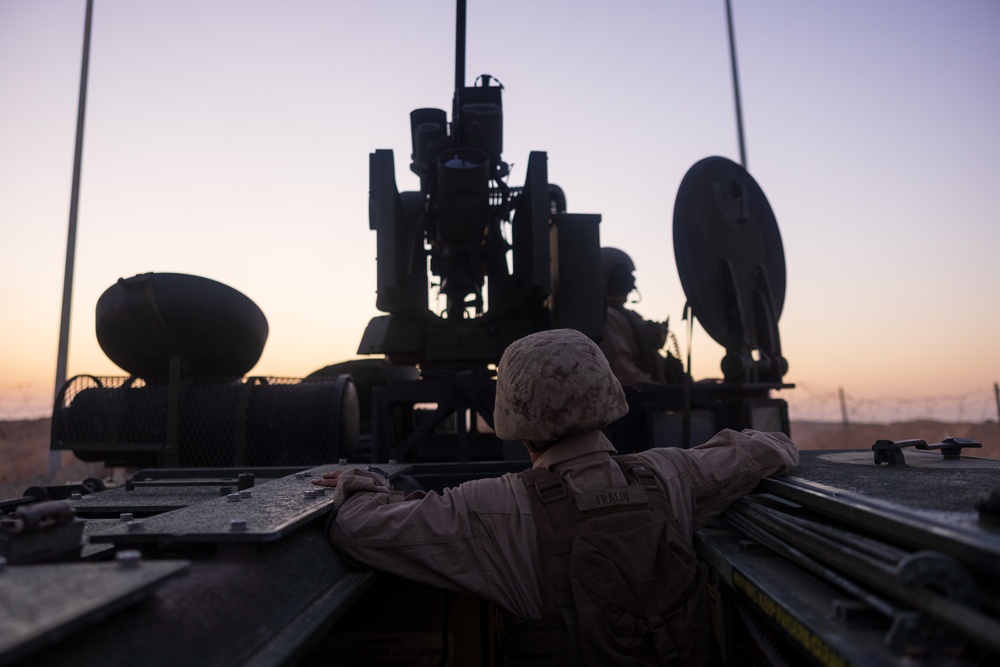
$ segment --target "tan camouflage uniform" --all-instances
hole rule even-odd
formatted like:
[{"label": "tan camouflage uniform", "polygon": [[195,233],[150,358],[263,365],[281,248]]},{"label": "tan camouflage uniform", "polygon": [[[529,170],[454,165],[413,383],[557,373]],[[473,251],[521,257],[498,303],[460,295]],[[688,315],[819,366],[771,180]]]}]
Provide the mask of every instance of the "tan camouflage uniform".
[{"label": "tan camouflage uniform", "polygon": [[603,339],[600,344],[600,348],[608,360],[612,371],[624,387],[639,384],[650,384],[662,382],[657,368],[642,368],[653,364],[643,363],[650,355],[643,355],[636,334],[636,325],[629,321],[630,316],[643,325],[649,323],[631,310],[609,306],[607,310]]}]

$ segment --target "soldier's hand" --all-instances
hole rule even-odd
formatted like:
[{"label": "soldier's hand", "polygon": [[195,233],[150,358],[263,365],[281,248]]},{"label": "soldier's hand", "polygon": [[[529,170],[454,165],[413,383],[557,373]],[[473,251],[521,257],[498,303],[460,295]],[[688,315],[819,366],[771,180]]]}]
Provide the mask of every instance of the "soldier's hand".
[{"label": "soldier's hand", "polygon": [[332,488],[336,488],[339,482],[339,479],[344,470],[338,469],[323,474],[322,478],[312,480],[312,483],[317,486]]},{"label": "soldier's hand", "polygon": [[643,332],[647,345],[649,345],[655,350],[661,349],[665,344],[669,330],[667,322],[658,322],[647,320],[644,323]]}]

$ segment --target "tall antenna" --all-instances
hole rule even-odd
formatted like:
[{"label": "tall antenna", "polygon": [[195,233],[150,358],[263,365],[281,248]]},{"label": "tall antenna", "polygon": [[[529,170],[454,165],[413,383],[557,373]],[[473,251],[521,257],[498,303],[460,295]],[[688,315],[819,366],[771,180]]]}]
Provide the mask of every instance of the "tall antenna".
[{"label": "tall antenna", "polygon": [[[80,184],[88,73],[93,0],[87,0],[79,97],[74,161],[64,277],[63,292],[55,387],[55,398],[66,381],[70,314],[71,308]],[[49,474],[53,473],[59,468],[61,460],[61,452],[50,452],[49,465]]]},{"label": "tall antenna", "polygon": [[740,154],[740,163],[743,168],[747,170],[747,163],[744,136],[740,91],[734,33],[731,4],[731,0],[726,0],[726,4],[732,75],[733,80],[737,126],[738,138]]},{"label": "tall antenna", "polygon": [[459,120],[461,105],[460,95],[465,83],[466,19],[466,0],[456,0],[456,36],[455,59],[455,82],[452,115],[452,126],[456,137],[458,137]]},{"label": "tall antenna", "polygon": [[466,35],[466,0],[457,0],[456,13],[456,45],[455,68],[455,90],[457,91],[464,87],[465,83],[465,57]]}]

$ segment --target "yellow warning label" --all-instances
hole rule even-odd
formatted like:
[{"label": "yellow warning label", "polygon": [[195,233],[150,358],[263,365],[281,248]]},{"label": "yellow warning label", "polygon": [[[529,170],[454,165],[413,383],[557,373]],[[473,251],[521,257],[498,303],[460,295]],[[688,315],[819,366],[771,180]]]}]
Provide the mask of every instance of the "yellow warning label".
[{"label": "yellow warning label", "polygon": [[797,643],[820,664],[826,667],[850,667],[851,663],[846,660],[819,636],[813,632],[798,619],[781,606],[773,599],[758,589],[756,585],[734,568],[732,572],[732,580],[734,587],[789,636],[793,641]]}]

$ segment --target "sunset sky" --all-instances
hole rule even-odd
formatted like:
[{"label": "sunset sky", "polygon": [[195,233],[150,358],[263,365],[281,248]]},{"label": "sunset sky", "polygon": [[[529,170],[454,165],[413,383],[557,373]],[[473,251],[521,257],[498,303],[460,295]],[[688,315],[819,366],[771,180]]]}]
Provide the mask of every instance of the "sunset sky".
[{"label": "sunset sky", "polygon": [[[199,274],[235,287],[255,301],[267,316],[271,335],[253,374],[297,377],[353,356],[375,305],[375,234],[368,226],[368,153],[381,148],[395,150],[398,189],[418,189],[410,165],[409,111],[423,106],[449,109],[454,88],[454,0],[289,1],[235,0],[95,0],[68,374],[122,375],[98,347],[93,309],[100,295],[119,278],[151,271]],[[843,386],[856,418],[933,417],[996,420],[993,383],[1000,379],[1000,4],[993,0],[942,2],[733,2],[749,171],[766,191],[782,232],[789,283],[779,330],[794,390],[784,391],[794,418],[840,419],[836,390]],[[718,377],[723,350],[698,328],[691,342],[679,323],[685,299],[674,263],[671,228],[676,189],[689,166],[712,154],[739,160],[724,2],[519,0],[489,3],[469,0],[466,79],[488,72],[504,84],[504,158],[513,165],[509,185],[522,185],[529,151],[547,151],[549,179],[564,188],[570,212],[602,214],[601,242],[627,250],[635,260],[642,301],[632,306],[651,320],[671,316],[683,349],[692,344],[695,378]],[[86,0],[0,0],[0,419],[47,414],[54,386]]]}]

